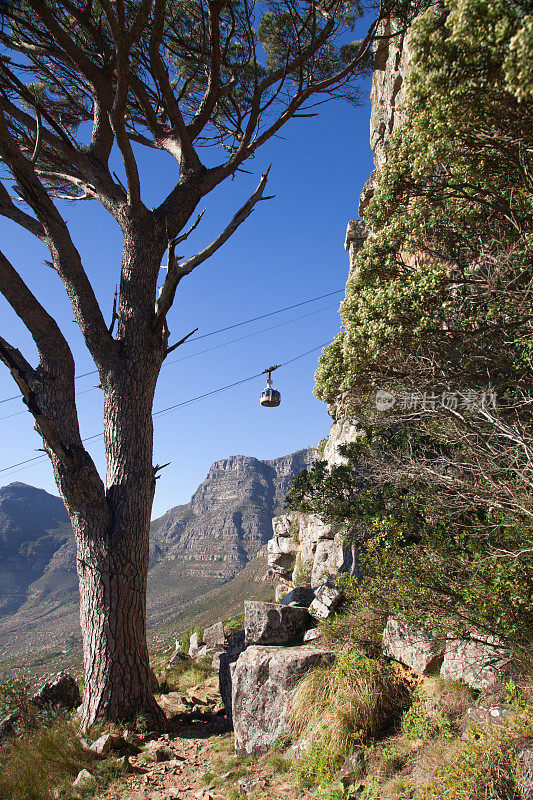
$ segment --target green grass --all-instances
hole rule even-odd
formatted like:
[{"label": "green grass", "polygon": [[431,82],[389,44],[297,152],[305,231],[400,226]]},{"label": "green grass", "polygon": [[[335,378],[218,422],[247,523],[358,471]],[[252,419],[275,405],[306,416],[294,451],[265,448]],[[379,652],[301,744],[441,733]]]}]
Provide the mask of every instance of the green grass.
[{"label": "green grass", "polygon": [[[0,749],[0,800],[54,800],[58,796],[63,800],[79,800],[79,798],[98,797],[98,793],[113,780],[123,775],[123,769],[112,759],[101,761],[83,748],[77,736],[75,724],[66,718],[61,718],[49,725],[41,725],[35,732],[26,732],[23,738],[12,739]],[[86,769],[95,776],[95,782],[84,787],[73,787],[72,783],[81,769]]]},{"label": "green grass", "polygon": [[202,683],[208,678],[216,673],[209,658],[205,658],[192,663],[189,661],[181,661],[166,672],[165,680],[161,685],[161,692],[164,693],[172,691],[185,691],[198,684]]}]

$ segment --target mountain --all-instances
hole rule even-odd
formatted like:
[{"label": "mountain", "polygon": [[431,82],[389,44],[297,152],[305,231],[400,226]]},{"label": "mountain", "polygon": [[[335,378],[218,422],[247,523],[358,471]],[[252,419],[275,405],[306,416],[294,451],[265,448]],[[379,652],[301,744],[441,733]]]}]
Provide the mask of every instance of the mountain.
[{"label": "mountain", "polygon": [[[312,450],[302,451],[268,461],[242,456],[235,456],[215,462],[189,503],[174,507],[152,523],[148,585],[148,623],[151,628],[183,623],[185,608],[201,596],[233,578],[253,560],[272,534],[271,519],[281,508],[291,477],[310,464]],[[61,500],[39,489],[18,482],[0,489],[0,668],[19,665],[23,653],[25,665],[33,668],[46,664],[50,669],[68,663],[71,655],[79,659],[78,599],[74,541],[67,515]]]},{"label": "mountain", "polygon": [[16,482],[0,488],[0,617],[14,612],[25,602],[32,584],[46,572],[54,559],[58,561],[65,544],[73,537],[67,513],[60,498],[50,495],[46,491]]}]

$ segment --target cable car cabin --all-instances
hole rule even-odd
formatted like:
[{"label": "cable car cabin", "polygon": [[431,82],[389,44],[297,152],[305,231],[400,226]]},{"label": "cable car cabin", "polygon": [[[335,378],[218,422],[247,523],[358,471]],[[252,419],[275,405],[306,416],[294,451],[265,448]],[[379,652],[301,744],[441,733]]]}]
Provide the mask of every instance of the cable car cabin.
[{"label": "cable car cabin", "polygon": [[267,388],[261,393],[260,402],[261,405],[267,407],[276,407],[280,405],[281,401],[281,395],[279,391],[275,389],[271,388]]},{"label": "cable car cabin", "polygon": [[279,391],[272,386],[271,372],[278,368],[279,364],[265,369],[263,374],[267,374],[267,384],[260,397],[260,405],[266,407],[276,407],[280,405],[281,401],[281,395]]}]

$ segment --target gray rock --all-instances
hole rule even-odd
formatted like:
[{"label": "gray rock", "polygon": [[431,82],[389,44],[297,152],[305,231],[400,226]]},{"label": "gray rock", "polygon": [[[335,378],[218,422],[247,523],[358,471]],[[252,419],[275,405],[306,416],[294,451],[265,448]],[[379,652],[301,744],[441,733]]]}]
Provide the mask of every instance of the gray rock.
[{"label": "gray rock", "polygon": [[198,650],[195,657],[198,659],[203,658],[208,655],[208,649],[207,645],[202,645]]},{"label": "gray rock", "polygon": [[170,667],[177,663],[181,661],[188,660],[190,658],[188,654],[184,652],[180,649],[177,649],[172,655],[169,660],[168,665]]},{"label": "gray rock", "polygon": [[336,610],[343,598],[343,592],[328,582],[315,590],[315,598],[309,608],[309,612],[317,618],[324,619],[328,617]]},{"label": "gray rock", "polygon": [[72,785],[78,787],[84,787],[94,782],[94,777],[92,773],[85,769],[82,769],[78,774]]},{"label": "gray rock", "polygon": [[204,630],[203,639],[204,644],[209,648],[213,649],[226,646],[226,640],[227,642],[223,622],[218,622]]},{"label": "gray rock", "polygon": [[473,689],[479,689],[483,690],[495,688],[504,678],[506,668],[510,661],[510,652],[494,637],[479,636],[475,639],[459,639],[449,636],[447,639],[441,673],[441,677],[456,680],[461,680]]},{"label": "gray rock", "polygon": [[322,634],[320,628],[313,628],[306,631],[303,638],[304,643],[318,639]]},{"label": "gray rock", "polygon": [[199,644],[198,633],[194,632],[190,637],[190,644],[188,653],[190,657],[195,657],[199,649]]},{"label": "gray rock", "polygon": [[31,699],[32,704],[40,708],[44,708],[48,706],[58,706],[70,710],[76,708],[80,702],[81,698],[78,685],[74,678],[69,674],[65,672],[59,673],[50,680],[45,682]]},{"label": "gray rock", "polygon": [[290,605],[308,608],[314,599],[315,597],[315,593],[313,589],[309,587],[296,587],[283,596],[279,601],[281,605]]},{"label": "gray rock", "polygon": [[132,745],[125,740],[122,736],[115,734],[107,733],[98,738],[89,748],[91,751],[101,756],[105,756],[112,752],[122,753],[131,751]]},{"label": "gray rock", "polygon": [[363,775],[364,752],[362,747],[358,747],[354,752],[347,757],[339,772],[338,778],[345,788],[356,783],[356,781]]},{"label": "gray rock", "polygon": [[313,622],[306,608],[255,601],[245,601],[245,636],[246,644],[280,645],[301,644],[305,630],[312,626]]},{"label": "gray rock", "polygon": [[245,631],[239,631],[234,634],[230,643],[226,651],[220,654],[219,659],[219,685],[220,693],[228,721],[231,723],[232,717],[232,679],[231,668],[235,663],[240,655],[246,649],[245,635]]},{"label": "gray rock", "polygon": [[387,657],[398,661],[418,673],[424,674],[432,671],[442,665],[443,651],[435,639],[430,633],[411,624],[389,617],[383,635],[383,654]]},{"label": "gray rock", "polygon": [[152,741],[146,745],[142,752],[142,758],[146,761],[161,762],[170,760],[173,756],[173,752],[171,749],[157,741]]},{"label": "gray rock", "polygon": [[520,776],[520,800],[533,800],[533,743],[529,743],[518,753],[518,768]]},{"label": "gray rock", "polygon": [[462,723],[462,728],[466,730],[471,726],[492,727],[502,725],[513,713],[509,707],[502,706],[485,707],[481,706],[468,709]]},{"label": "gray rock", "polygon": [[240,655],[234,667],[232,693],[233,722],[235,735],[235,746],[237,754],[246,755],[258,755],[266,752],[277,738],[288,731],[288,722],[291,702],[297,683],[309,670],[333,661],[334,653],[305,647],[285,648],[286,647],[250,646]]}]

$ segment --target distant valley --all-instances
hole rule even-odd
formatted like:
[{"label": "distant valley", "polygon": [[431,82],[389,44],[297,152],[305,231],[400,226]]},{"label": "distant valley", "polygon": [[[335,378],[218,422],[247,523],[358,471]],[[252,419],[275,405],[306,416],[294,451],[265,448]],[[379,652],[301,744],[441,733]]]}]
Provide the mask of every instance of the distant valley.
[{"label": "distant valley", "polygon": [[[227,603],[229,616],[233,593],[245,596],[253,590],[264,561],[258,554],[271,536],[271,520],[282,508],[285,495],[292,476],[307,467],[314,451],[303,450],[277,459],[264,461],[244,456],[234,456],[215,462],[189,503],[174,507],[152,523],[148,585],[148,625],[151,632],[187,624],[189,606],[193,616],[201,610],[204,618],[208,618],[210,604]],[[78,594],[73,535],[62,500],[40,489],[19,482],[0,488],[0,673],[22,665],[34,672],[79,663]],[[217,597],[217,588],[235,579],[235,584]],[[224,609],[217,608],[218,616],[224,616]]]}]

